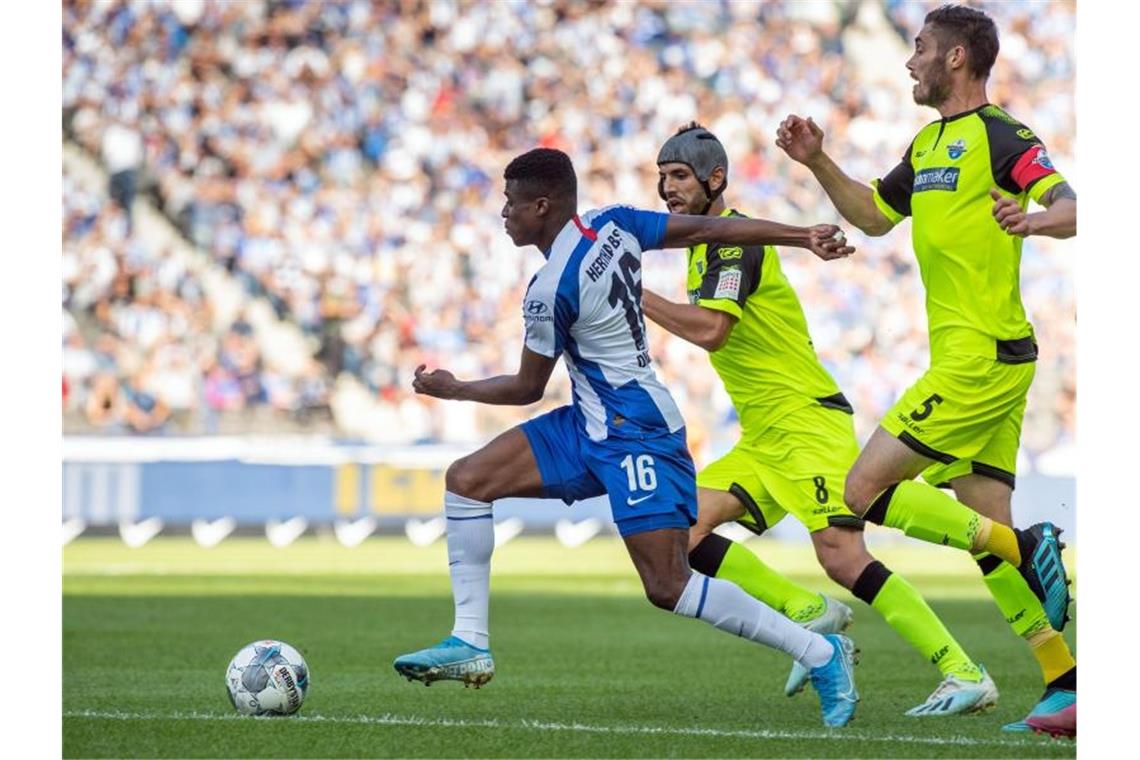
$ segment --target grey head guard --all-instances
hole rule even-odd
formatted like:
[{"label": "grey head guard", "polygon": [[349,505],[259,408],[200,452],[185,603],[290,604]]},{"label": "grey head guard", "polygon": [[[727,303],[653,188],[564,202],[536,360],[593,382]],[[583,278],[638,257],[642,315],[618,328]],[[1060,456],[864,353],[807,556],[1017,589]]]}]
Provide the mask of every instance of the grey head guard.
[{"label": "grey head guard", "polygon": [[[694,127],[673,136],[666,141],[660,150],[657,159],[657,165],[676,162],[688,165],[693,171],[704,190],[708,200],[701,214],[707,213],[709,207],[724,191],[727,185],[728,161],[726,153],[721,143],[713,134],[703,127]],[[711,190],[708,181],[712,173],[718,166],[723,168],[726,178],[715,192]],[[658,184],[659,197],[666,200],[663,177]]]}]

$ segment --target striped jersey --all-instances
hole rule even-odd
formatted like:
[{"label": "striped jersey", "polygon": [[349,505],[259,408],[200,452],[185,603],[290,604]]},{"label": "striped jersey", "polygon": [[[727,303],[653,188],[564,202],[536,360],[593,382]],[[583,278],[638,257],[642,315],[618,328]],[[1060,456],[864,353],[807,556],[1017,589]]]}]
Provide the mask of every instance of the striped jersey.
[{"label": "striped jersey", "polygon": [[558,234],[549,251],[543,252],[548,260],[529,283],[523,306],[526,348],[549,358],[563,357],[572,382],[573,404],[581,430],[593,442],[613,438],[643,438],[675,432],[684,426],[678,407],[665,387],[656,377],[648,349],[642,303],[641,252],[659,248],[663,242],[668,214],[619,206],[612,206],[574,216]]}]

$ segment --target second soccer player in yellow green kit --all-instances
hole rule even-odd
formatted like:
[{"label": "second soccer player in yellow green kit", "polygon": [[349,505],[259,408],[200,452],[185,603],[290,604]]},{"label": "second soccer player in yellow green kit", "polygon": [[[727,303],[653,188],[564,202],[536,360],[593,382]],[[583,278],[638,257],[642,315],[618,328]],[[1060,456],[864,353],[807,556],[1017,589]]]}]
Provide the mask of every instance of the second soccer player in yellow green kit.
[{"label": "second soccer player in yellow green kit", "polygon": [[[690,530],[690,564],[705,574],[729,579],[790,618],[820,633],[836,633],[851,621],[851,611],[843,604],[797,585],[765,565],[753,552],[711,531],[718,525],[735,519],[758,534],[791,513],[808,528],[820,563],[830,577],[877,610],[912,647],[941,670],[944,680],[927,700],[907,713],[918,717],[974,713],[992,706],[999,696],[993,681],[983,668],[974,663],[911,584],[870,555],[863,541],[863,523],[842,502],[846,475],[859,453],[852,420],[852,408],[814,352],[800,302],[783,273],[775,247],[708,244],[689,248],[687,286],[690,304],[673,303],[646,289],[642,294],[646,316],[673,333],[706,349],[741,421],[742,438],[730,452],[698,473],[698,522]],[[708,131],[694,122],[666,142],[659,154],[660,194],[673,214],[740,215],[726,206],[723,196],[729,163],[721,143]],[[807,671],[794,667],[785,690],[790,696],[803,687]]]},{"label": "second soccer player in yellow green kit", "polygon": [[[912,242],[926,292],[931,367],[886,414],[850,470],[843,501],[868,521],[897,528],[913,537],[972,551],[991,593],[1015,633],[1028,643],[1041,669],[1046,691],[1024,720],[1005,725],[1007,731],[1034,731],[1073,736],[1076,732],[1076,661],[1060,633],[1068,621],[1069,596],[1057,526],[1045,522],[1021,531],[1013,528],[1011,503],[1021,426],[1039,347],[1020,298],[1019,273],[1023,237],[1033,234],[1065,239],[1076,233],[1076,196],[1033,131],[987,100],[986,83],[999,51],[997,26],[985,13],[969,7],[947,5],[930,12],[915,39],[915,51],[907,62],[915,103],[937,109],[940,118],[921,128],[894,169],[869,185],[847,176],[823,149],[823,131],[811,120],[791,114],[778,128],[777,146],[810,169],[840,213],[868,235],[884,235],[906,216],[912,217]],[[1026,213],[1030,199],[1046,207],[1042,212]],[[935,488],[948,484],[960,501]]]}]

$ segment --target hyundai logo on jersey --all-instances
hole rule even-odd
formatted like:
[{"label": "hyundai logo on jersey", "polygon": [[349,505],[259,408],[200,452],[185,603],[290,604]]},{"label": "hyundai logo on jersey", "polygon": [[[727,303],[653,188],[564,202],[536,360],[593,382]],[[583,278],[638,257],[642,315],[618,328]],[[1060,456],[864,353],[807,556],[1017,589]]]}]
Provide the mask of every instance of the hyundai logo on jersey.
[{"label": "hyundai logo on jersey", "polygon": [[959,139],[947,146],[948,154],[951,160],[956,160],[967,151],[965,140]]},{"label": "hyundai logo on jersey", "polygon": [[526,310],[529,314],[536,315],[541,314],[547,311],[547,306],[540,301],[532,300],[526,303]]}]

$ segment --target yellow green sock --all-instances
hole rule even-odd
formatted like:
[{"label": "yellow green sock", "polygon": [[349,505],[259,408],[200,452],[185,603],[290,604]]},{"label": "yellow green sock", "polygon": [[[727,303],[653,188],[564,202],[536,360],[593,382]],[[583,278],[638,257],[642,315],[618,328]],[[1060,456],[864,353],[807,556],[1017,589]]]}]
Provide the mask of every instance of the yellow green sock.
[{"label": "yellow green sock", "polygon": [[929,542],[977,552],[989,552],[1016,566],[1021,564],[1021,556],[1016,532],[1011,528],[984,517],[941,490],[925,483],[914,481],[903,481],[885,490],[873,503],[864,516],[869,522],[902,530],[908,536]]},{"label": "yellow green sock", "polygon": [[962,549],[971,549],[982,524],[982,517],[944,492],[925,483],[914,481],[903,481],[883,492],[870,507],[864,517],[870,522],[899,529],[909,536],[932,543],[952,546]]},{"label": "yellow green sock", "polygon": [[951,675],[967,680],[976,681],[982,679],[982,673],[916,589],[902,577],[894,574],[876,559],[867,566],[852,587],[852,593],[880,613],[893,629],[928,661],[937,666],[944,676]]},{"label": "yellow green sock", "polygon": [[688,554],[692,568],[707,575],[732,581],[750,595],[799,623],[810,621],[823,613],[826,604],[822,596],[795,583],[762,562],[756,554],[742,545],[717,534],[709,534]]},{"label": "yellow green sock", "polygon": [[992,554],[975,554],[975,559],[982,571],[985,583],[1000,610],[1015,633],[1028,642],[1042,672],[1043,680],[1048,684],[1075,667],[1075,661],[1064,639],[1053,630],[1041,603],[1033,593],[1017,569]]}]

